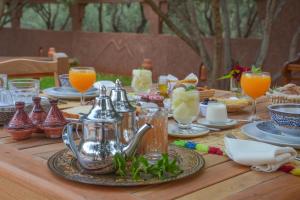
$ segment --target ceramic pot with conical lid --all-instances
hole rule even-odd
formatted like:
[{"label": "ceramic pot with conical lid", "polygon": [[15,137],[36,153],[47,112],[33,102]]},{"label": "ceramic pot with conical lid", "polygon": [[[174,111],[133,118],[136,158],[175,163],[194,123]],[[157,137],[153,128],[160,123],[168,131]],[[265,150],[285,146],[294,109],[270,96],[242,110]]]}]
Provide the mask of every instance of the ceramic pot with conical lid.
[{"label": "ceramic pot with conical lid", "polygon": [[42,126],[45,133],[46,137],[51,138],[59,138],[62,136],[62,132],[64,128],[64,127],[67,123],[67,122],[62,113],[57,106],[58,100],[52,99],[50,101],[51,107],[44,122]]},{"label": "ceramic pot with conical lid", "polygon": [[32,122],[27,114],[24,110],[25,104],[24,102],[17,102],[15,103],[16,111],[14,115],[6,127],[8,132],[9,132],[14,140],[22,140],[30,138],[35,128]]}]

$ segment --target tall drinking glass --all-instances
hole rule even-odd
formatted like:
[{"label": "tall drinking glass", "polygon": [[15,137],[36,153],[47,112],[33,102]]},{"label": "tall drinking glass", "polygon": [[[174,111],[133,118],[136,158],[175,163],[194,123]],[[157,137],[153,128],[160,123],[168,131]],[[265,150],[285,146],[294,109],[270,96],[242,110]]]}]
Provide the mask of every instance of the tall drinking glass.
[{"label": "tall drinking glass", "polygon": [[199,111],[199,91],[195,90],[188,90],[182,87],[181,87],[174,89],[172,93],[171,108],[173,112],[173,116],[176,121],[178,125],[179,129],[191,131],[192,127],[191,126],[192,122],[198,117]]},{"label": "tall drinking glass", "polygon": [[95,82],[96,80],[96,73],[93,67],[72,67],[69,72],[69,80],[73,88],[74,88],[79,92],[81,93],[81,101],[80,99],[81,105],[84,105],[84,93],[90,89]]},{"label": "tall drinking glass", "polygon": [[241,87],[243,90],[245,94],[252,98],[253,102],[252,107],[252,114],[249,120],[253,122],[253,121],[257,121],[260,120],[256,115],[256,99],[262,96],[269,90],[271,83],[271,78],[270,73],[266,72],[255,73],[251,72],[245,72],[242,74],[241,81]]},{"label": "tall drinking glass", "polygon": [[142,141],[141,141],[137,152],[140,154],[144,154],[150,161],[155,161],[161,158],[161,155],[167,153],[168,151],[168,131],[167,133],[168,125],[168,113],[166,109],[165,108],[155,107],[143,107],[140,112],[138,116],[139,120],[138,121],[138,125],[140,126],[146,123],[152,124],[153,128],[148,131],[142,139]]}]

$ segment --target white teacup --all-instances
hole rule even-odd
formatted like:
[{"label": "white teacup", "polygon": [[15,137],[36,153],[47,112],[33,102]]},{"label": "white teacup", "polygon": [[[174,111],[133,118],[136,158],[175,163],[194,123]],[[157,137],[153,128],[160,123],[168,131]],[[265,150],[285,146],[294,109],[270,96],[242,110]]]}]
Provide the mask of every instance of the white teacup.
[{"label": "white teacup", "polygon": [[228,121],[227,110],[226,105],[222,103],[212,102],[210,103],[208,103],[206,114],[206,119],[208,122],[215,123],[226,123]]}]

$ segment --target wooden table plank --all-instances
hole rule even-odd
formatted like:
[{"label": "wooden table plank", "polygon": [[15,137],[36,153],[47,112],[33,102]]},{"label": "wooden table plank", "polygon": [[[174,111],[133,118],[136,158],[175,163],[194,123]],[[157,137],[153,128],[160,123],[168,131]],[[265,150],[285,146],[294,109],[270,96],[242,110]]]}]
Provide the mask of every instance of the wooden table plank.
[{"label": "wooden table plank", "polygon": [[58,199],[73,199],[79,200],[88,199],[92,200],[107,199],[139,199],[133,196],[126,192],[126,189],[119,188],[105,187],[93,186],[71,182],[58,177],[53,175],[48,169],[46,165],[46,161],[42,162],[34,159],[29,155],[21,151],[16,150],[6,145],[1,145],[0,148],[0,176],[8,179],[21,185],[26,188],[38,193],[41,192],[50,197]]},{"label": "wooden table plank", "polygon": [[178,199],[183,200],[198,200],[200,196],[201,197],[209,197],[210,200],[215,200],[222,199],[229,196],[229,195],[234,194],[250,187],[270,180],[275,178],[284,174],[283,172],[269,173],[264,173],[252,171],[240,175],[232,178],[221,182],[203,189],[187,195]]},{"label": "wooden table plank", "polygon": [[40,192],[30,190],[26,188],[21,185],[0,176],[0,199],[3,200],[14,200],[18,199],[27,200],[56,200],[56,199],[49,197],[45,196],[45,194]]},{"label": "wooden table plank", "polygon": [[241,166],[236,164],[231,161],[229,161],[206,169],[202,171],[199,175],[184,179],[179,181],[167,183],[165,184],[148,187],[143,191],[138,192],[133,194],[144,199],[161,199],[162,197],[165,199],[171,199],[182,196],[217,183],[222,181],[244,173],[250,170],[248,167]]},{"label": "wooden table plank", "polygon": [[45,135],[41,134],[32,134],[34,135],[30,138],[25,140],[20,141],[16,141],[11,138],[12,137],[7,137],[0,139],[0,144],[8,144],[13,147],[14,147],[19,150],[24,149],[40,146],[51,144],[59,143],[63,142],[61,138],[57,139],[54,139],[46,138]]},{"label": "wooden table plank", "polygon": [[285,174],[283,175],[278,177],[262,183],[260,184],[255,185],[243,191],[233,194],[225,199],[230,200],[249,200],[253,199],[254,200],[258,199],[265,200],[273,199],[280,200],[287,200],[294,199],[292,200],[300,199],[300,178],[289,174]]}]

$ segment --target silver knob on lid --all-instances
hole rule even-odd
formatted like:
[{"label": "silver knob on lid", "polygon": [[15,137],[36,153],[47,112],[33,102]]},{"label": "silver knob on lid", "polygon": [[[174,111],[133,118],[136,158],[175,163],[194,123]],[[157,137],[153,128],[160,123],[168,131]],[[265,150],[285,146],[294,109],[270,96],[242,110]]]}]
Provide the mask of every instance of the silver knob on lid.
[{"label": "silver knob on lid", "polygon": [[103,85],[101,85],[100,90],[100,97],[106,96],[106,87]]}]

